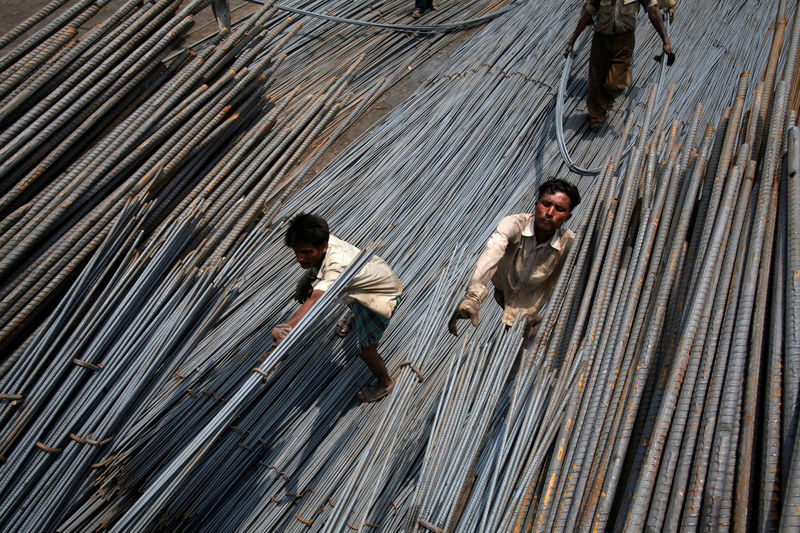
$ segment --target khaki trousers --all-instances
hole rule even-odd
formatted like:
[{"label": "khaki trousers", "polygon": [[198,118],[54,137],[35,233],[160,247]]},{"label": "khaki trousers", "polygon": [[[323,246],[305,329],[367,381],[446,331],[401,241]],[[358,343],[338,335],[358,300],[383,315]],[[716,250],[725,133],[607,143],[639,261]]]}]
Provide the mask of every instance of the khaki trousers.
[{"label": "khaki trousers", "polygon": [[622,94],[631,82],[630,68],[635,44],[635,30],[625,33],[613,35],[606,35],[595,32],[593,38],[591,46],[587,101],[587,109],[592,122],[604,122],[607,109],[614,99]]}]

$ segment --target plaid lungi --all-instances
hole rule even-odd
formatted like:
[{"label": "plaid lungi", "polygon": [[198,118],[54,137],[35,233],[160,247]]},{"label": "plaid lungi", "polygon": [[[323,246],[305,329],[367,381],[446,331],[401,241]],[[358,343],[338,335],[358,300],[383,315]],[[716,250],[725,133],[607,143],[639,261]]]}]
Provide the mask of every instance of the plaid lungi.
[{"label": "plaid lungi", "polygon": [[[373,344],[377,344],[390,323],[390,319],[384,317],[357,303],[347,305],[354,316],[354,324],[358,334],[358,346],[362,350]],[[398,295],[397,300],[399,305],[401,299]]]}]

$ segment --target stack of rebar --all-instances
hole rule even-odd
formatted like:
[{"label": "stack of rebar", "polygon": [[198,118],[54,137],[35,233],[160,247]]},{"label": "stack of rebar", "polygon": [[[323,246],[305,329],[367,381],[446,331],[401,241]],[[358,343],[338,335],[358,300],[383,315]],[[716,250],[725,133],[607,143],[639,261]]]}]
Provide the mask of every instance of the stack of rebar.
[{"label": "stack of rebar", "polygon": [[[483,437],[487,442],[480,453],[457,458],[458,467],[431,479],[423,469],[421,493],[434,507],[415,509],[410,521],[417,530],[450,531],[697,530],[793,529],[796,525],[796,474],[797,360],[789,347],[797,336],[796,326],[784,321],[785,302],[796,297],[788,288],[792,276],[786,235],[798,234],[785,212],[791,211],[796,111],[788,108],[789,87],[798,85],[795,70],[800,34],[796,18],[781,81],[774,83],[783,34],[776,30],[772,60],[747,109],[749,74],[741,77],[733,105],[725,110],[719,125],[708,123],[700,137],[700,105],[685,137],[676,138],[677,123],[661,134],[665,107],[650,141],[640,140],[624,173],[615,169],[626,139],[604,166],[596,203],[586,215],[568,263],[540,333],[527,355],[528,368],[520,375],[505,418]],[[426,458],[454,455],[464,444],[455,434],[448,444],[431,439]],[[444,504],[429,495],[434,487],[451,495]],[[471,465],[473,480],[454,476],[465,465]],[[454,406],[455,424],[468,422]]]},{"label": "stack of rebar", "polygon": [[[210,309],[191,299],[214,297],[207,280],[198,281],[197,269],[218,264],[257,219],[269,220],[327,147],[386,89],[385,74],[399,80],[418,59],[447,44],[449,37],[437,37],[425,43],[394,32],[391,39],[374,39],[375,31],[352,32],[311,20],[317,34],[298,34],[300,25],[269,5],[203,45],[166,56],[187,33],[194,14],[210,5],[207,1],[193,2],[180,10],[177,2],[142,3],[134,1],[123,4],[111,17],[72,41],[78,30],[105,2],[82,2],[64,12],[3,56],[2,147],[2,343],[3,453],[7,511],[26,501],[57,497],[60,503],[30,519],[21,505],[17,513],[4,513],[3,523],[45,528],[63,515],[87,479],[91,460],[108,441],[78,428],[85,424],[118,427],[162,368],[157,365],[175,344],[162,345],[161,356],[143,355],[120,374],[105,372],[100,386],[88,378],[92,373],[127,360],[146,339],[135,340],[163,310],[149,299],[171,295],[196,316]],[[55,2],[7,36],[6,45],[58,6]],[[318,39],[326,43],[318,52],[323,63],[313,64],[302,50]],[[360,65],[356,93],[346,91]],[[487,8],[477,5],[448,16],[458,16]],[[95,256],[111,234],[113,239],[98,260]],[[123,334],[134,315],[143,321]],[[91,294],[106,299],[94,309]],[[364,44],[374,61],[365,64]],[[70,302],[52,313],[57,301]],[[96,268],[83,272],[89,259]],[[185,288],[173,295],[174,283]],[[110,383],[120,396],[108,394]],[[78,453],[71,442],[84,445]],[[345,34],[348,46],[339,45]]]},{"label": "stack of rebar", "polygon": [[[444,327],[483,243],[502,215],[531,209],[537,183],[563,167],[554,133],[553,98],[561,66],[564,29],[575,24],[577,7],[554,2],[521,5],[467,40],[444,69],[290,198],[317,156],[404,68],[447,40],[413,51],[408,38],[366,29],[366,37],[326,21],[305,21],[302,30],[270,6],[197,52],[183,52],[164,67],[135,63],[161,38],[144,14],[183,24],[168,2],[143,10],[134,2],[99,39],[142,30],[141,56],[121,54],[105,86],[60,121],[52,147],[40,139],[49,109],[67,113],[73,101],[60,92],[37,111],[12,117],[7,142],[32,147],[25,161],[8,160],[9,192],[40,168],[42,177],[12,194],[3,221],[9,244],[8,305],[39,305],[39,319],[26,330],[14,329],[0,375],[3,527],[29,530],[158,529],[321,531],[424,528],[469,531],[606,527],[642,527],[749,526],[761,520],[790,528],[796,490],[797,350],[795,287],[797,226],[793,198],[798,164],[796,149],[783,166],[786,132],[796,119],[787,103],[796,91],[797,23],[785,40],[779,11],[772,51],[761,43],[775,14],[762,4],[684,5],[683,24],[673,24],[673,41],[687,52],[666,75],[676,86],[656,96],[653,30],[640,29],[632,88],[600,136],[584,136],[581,74],[568,88],[565,131],[570,152],[582,165],[603,165],[600,179],[576,179],[584,197],[571,222],[579,238],[536,337],[509,382],[522,335],[498,325],[499,310],[487,302],[478,329],[454,340]],[[375,405],[356,405],[354,397],[370,373],[353,353],[356,339],[337,340],[331,331],[340,313],[334,289],[275,351],[271,351],[270,328],[293,312],[291,255],[282,243],[284,219],[300,211],[316,211],[328,219],[334,234],[387,258],[405,285],[404,296],[380,347],[398,384],[390,397]],[[736,42],[717,42],[714,33],[698,30],[713,20],[723,34],[747,26]],[[370,9],[351,3],[334,14],[358,18]],[[579,47],[575,72],[585,71],[588,49]],[[464,13],[464,8],[446,6],[435,17]],[[742,71],[768,74],[756,85]],[[635,147],[623,158],[624,148],[637,131]],[[690,49],[709,51],[690,62]],[[59,298],[40,304],[57,286]],[[315,39],[326,44],[305,55]]]},{"label": "stack of rebar", "polygon": [[[376,39],[374,28],[348,32],[342,27],[310,19],[305,30],[270,4],[201,46],[171,54],[166,66],[161,60],[185,38],[194,14],[211,3],[199,0],[178,11],[179,2],[165,0],[157,3],[126,2],[109,18],[75,40],[76,29],[105,3],[81,2],[3,56],[5,80],[0,91],[0,172],[3,258],[0,268],[4,278],[0,342],[5,349],[15,349],[68,281],[101,242],[111,220],[129,197],[144,189],[162,205],[151,217],[147,230],[200,195],[210,196],[211,210],[203,226],[224,236],[214,254],[222,256],[241,230],[281,202],[307,176],[314,160],[349,126],[380,93],[430,53],[446,45],[452,37],[440,36],[425,42],[390,31],[391,39]],[[322,39],[326,45],[313,53],[308,49]],[[448,16],[463,17],[471,11],[458,10]],[[492,6],[475,5],[473,13]]]}]

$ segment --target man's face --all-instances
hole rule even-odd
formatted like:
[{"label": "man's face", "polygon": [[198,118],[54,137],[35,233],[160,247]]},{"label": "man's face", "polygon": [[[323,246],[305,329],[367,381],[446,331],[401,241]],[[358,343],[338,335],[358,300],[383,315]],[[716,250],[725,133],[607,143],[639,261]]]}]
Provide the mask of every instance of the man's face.
[{"label": "man's face", "polygon": [[534,226],[540,230],[548,233],[553,232],[562,226],[571,216],[571,200],[567,194],[561,191],[553,193],[545,193],[535,205],[534,222]]},{"label": "man's face", "polygon": [[309,244],[302,244],[296,247],[292,247],[297,261],[303,269],[306,269],[320,266],[327,251],[327,242],[320,247],[316,247]]}]

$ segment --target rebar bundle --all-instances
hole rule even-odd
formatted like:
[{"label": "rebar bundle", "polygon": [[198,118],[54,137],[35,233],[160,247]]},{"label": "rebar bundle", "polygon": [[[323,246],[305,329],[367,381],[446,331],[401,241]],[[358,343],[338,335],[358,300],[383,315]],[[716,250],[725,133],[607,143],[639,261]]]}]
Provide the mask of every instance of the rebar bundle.
[{"label": "rebar bundle", "polygon": [[[61,22],[10,56],[0,94],[3,359],[0,365],[0,524],[8,530],[273,530],[278,531],[411,530],[474,531],[608,529],[793,528],[797,496],[797,225],[795,71],[800,25],[760,3],[691,4],[672,28],[672,39],[688,52],[668,71],[661,95],[653,87],[659,66],[651,61],[655,34],[640,29],[632,87],[602,136],[584,135],[581,97],[588,50],[579,50],[563,113],[568,151],[580,165],[601,167],[599,178],[574,178],[585,198],[570,223],[579,235],[535,339],[524,347],[519,328],[503,331],[496,306],[484,305],[480,328],[457,340],[445,328],[477,253],[501,216],[531,208],[539,180],[563,172],[553,126],[555,86],[563,66],[562,39],[577,19],[577,6],[553,2],[520,4],[473,35],[430,80],[309,181],[309,171],[323,152],[386,88],[452,37],[416,38],[375,28],[355,29],[320,19],[296,21],[271,4],[197,48],[172,53],[203,1],[181,8],[166,0],[156,4],[128,3],[78,42]],[[370,377],[354,353],[355,339],[334,339],[338,293],[373,252],[388,260],[405,285],[404,295],[380,348],[398,385],[381,403],[356,405],[354,394]],[[291,255],[283,244],[283,220],[302,210],[326,216],[334,234],[368,249],[274,352],[269,331],[291,313]],[[309,3],[301,8],[348,18],[398,18],[411,6]],[[441,6],[432,22],[467,20],[498,6]],[[709,20],[723,33],[747,26],[736,42],[717,42]],[[708,51],[690,62],[691,49]]]}]

